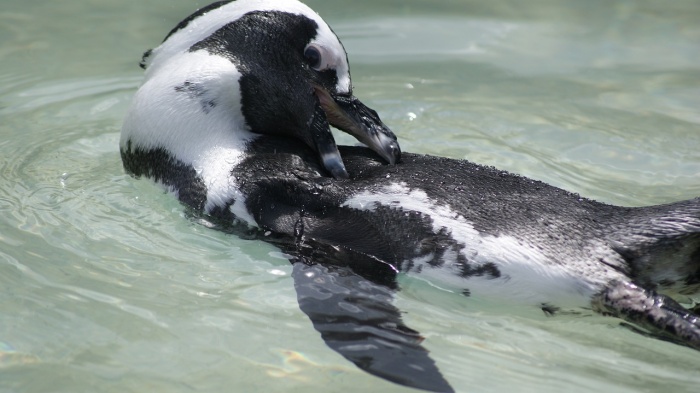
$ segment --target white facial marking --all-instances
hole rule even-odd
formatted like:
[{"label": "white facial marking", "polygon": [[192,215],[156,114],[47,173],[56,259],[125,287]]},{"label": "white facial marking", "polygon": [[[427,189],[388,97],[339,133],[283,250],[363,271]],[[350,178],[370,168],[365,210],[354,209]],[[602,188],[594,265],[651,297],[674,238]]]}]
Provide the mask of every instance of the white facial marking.
[{"label": "white facial marking", "polygon": [[338,79],[337,89],[339,93],[350,93],[351,87],[349,68],[346,53],[337,37],[321,17],[310,8],[304,4],[295,0],[238,0],[208,12],[190,21],[186,27],[176,32],[158,47],[153,50],[147,61],[147,68],[146,75],[153,74],[172,57],[187,50],[196,43],[206,38],[227,24],[235,21],[247,13],[255,11],[279,11],[302,15],[316,22],[318,26],[318,34],[312,42],[324,48],[324,52],[331,54],[327,62],[334,64]]},{"label": "white facial marking", "polygon": [[[579,275],[567,270],[566,265],[557,264],[535,247],[512,236],[495,236],[481,233],[475,229],[472,223],[446,205],[430,199],[424,191],[417,189],[411,190],[403,183],[393,183],[375,192],[367,191],[356,194],[344,202],[342,206],[363,210],[373,211],[380,206],[417,212],[432,219],[432,232],[446,231],[452,239],[465,247],[461,249],[452,248],[445,251],[442,267],[436,268],[429,264],[430,259],[425,256],[416,258],[412,261],[415,267],[421,266],[421,272],[418,277],[429,280],[431,284],[439,286],[446,285],[443,289],[458,291],[467,287],[473,294],[487,293],[491,296],[499,296],[531,304],[555,301],[578,305],[587,305],[591,296],[598,286],[600,277],[592,277],[581,279]],[[501,273],[499,278],[480,276],[465,278],[461,277],[462,266],[458,263],[457,252],[462,253],[472,264],[494,263]]]}]

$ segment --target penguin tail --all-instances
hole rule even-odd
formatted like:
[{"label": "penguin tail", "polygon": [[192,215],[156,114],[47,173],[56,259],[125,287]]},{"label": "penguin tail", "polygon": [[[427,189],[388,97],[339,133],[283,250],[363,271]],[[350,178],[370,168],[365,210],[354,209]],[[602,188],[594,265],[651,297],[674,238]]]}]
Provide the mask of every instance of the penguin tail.
[{"label": "penguin tail", "polygon": [[618,224],[611,242],[614,249],[624,258],[629,269],[628,274],[635,284],[670,296],[683,303],[693,303],[693,295],[700,295],[700,197],[670,204],[628,209],[627,218]]},{"label": "penguin tail", "polygon": [[[696,349],[700,351],[700,319],[698,315],[700,296],[700,198],[670,204],[628,209],[624,219],[609,227],[615,232],[610,238],[610,244],[625,260],[626,272],[631,281],[613,281],[594,297],[592,305],[599,312],[621,318],[645,330],[650,334]],[[687,304],[686,308],[679,303]]]}]

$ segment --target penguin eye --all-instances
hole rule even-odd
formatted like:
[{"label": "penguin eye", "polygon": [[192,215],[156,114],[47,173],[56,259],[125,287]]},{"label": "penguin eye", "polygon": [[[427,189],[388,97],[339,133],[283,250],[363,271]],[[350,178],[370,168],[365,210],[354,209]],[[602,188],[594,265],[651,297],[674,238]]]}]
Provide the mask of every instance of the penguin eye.
[{"label": "penguin eye", "polygon": [[304,56],[309,66],[315,70],[320,71],[322,61],[321,52],[317,46],[313,45],[308,45],[304,52]]}]

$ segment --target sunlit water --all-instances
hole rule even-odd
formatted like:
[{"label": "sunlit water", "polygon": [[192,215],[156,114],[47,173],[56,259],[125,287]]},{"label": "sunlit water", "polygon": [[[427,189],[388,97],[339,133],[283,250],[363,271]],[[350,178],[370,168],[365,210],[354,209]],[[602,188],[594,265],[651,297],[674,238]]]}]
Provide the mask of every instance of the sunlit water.
[{"label": "sunlit water", "polygon": [[[191,221],[176,200],[145,180],[134,180],[123,173],[117,147],[121,120],[142,76],[137,64],[142,51],[157,44],[174,24],[203,3],[167,0],[141,2],[2,0],[0,20],[0,392],[43,392],[408,391],[362,372],[327,347],[297,305],[288,263],[272,246],[219,233]],[[335,29],[349,52],[357,96],[378,111],[399,136],[403,150],[466,159],[523,174],[608,203],[635,205],[669,202],[700,195],[700,1],[614,1],[315,1],[308,1]],[[587,314],[546,317],[539,311],[444,292],[404,276],[396,301],[408,325],[424,333],[426,346],[451,384],[460,392],[502,391],[575,392],[603,391],[696,392],[700,383],[700,352],[641,336],[621,327],[618,320]]]}]

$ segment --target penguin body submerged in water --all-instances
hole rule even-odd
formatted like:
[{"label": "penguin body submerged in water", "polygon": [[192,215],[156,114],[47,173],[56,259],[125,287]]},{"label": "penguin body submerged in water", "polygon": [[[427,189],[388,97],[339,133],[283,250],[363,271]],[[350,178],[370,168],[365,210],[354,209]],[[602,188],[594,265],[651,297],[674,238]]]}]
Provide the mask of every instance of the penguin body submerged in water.
[{"label": "penguin body submerged in water", "polygon": [[[496,297],[550,310],[560,307],[582,307],[618,317],[669,340],[700,350],[700,319],[671,298],[683,300],[700,292],[700,198],[661,206],[630,208],[602,204],[533,180],[461,160],[401,153],[396,138],[375,113],[353,96],[346,50],[329,27],[316,13],[298,1],[239,0],[216,2],[195,12],[175,27],[160,46],[144,54],[145,81],[137,93],[123,126],[120,148],[125,171],[160,182],[196,213],[221,225],[253,227],[261,239],[275,243],[293,256],[295,284],[300,305],[329,346],[366,371],[406,386],[435,391],[452,391],[421,343],[420,334],[406,326],[391,301],[398,273],[418,275],[441,287],[472,296]],[[336,147],[329,124],[349,133],[369,147]],[[352,309],[340,307],[341,303],[354,305]]]}]

